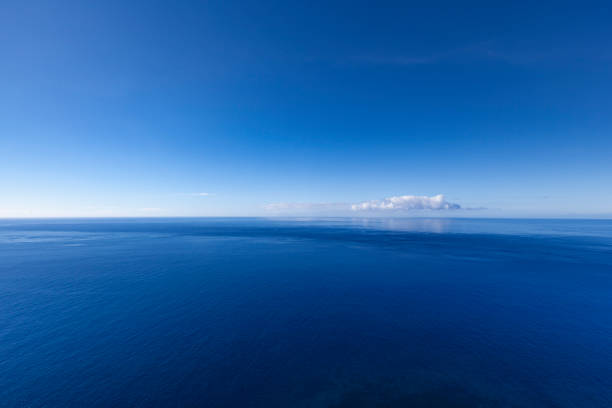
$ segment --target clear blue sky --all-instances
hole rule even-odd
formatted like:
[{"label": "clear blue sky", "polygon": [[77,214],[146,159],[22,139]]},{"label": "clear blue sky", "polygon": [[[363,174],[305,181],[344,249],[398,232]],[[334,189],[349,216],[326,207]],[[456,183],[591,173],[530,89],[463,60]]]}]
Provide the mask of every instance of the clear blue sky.
[{"label": "clear blue sky", "polygon": [[444,202],[461,205],[461,210],[369,210],[368,214],[442,214],[450,216],[612,216],[612,8],[609,2],[505,2],[446,2],[218,1],[5,1],[0,2],[0,217],[41,216],[265,215],[279,212],[337,214],[356,203],[402,195],[429,196],[444,194]]}]

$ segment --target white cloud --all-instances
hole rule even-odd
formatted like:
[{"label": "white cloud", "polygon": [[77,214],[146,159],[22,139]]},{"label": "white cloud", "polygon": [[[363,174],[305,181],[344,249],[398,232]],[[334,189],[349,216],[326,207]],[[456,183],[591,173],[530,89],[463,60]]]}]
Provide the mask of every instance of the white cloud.
[{"label": "white cloud", "polygon": [[461,208],[459,204],[448,202],[442,194],[430,197],[426,196],[417,196],[409,195],[389,197],[382,200],[372,200],[350,205],[352,211],[377,211],[412,210],[449,210]]},{"label": "white cloud", "polygon": [[193,196],[204,197],[211,196],[215,195],[212,193],[204,192],[200,192],[198,193],[194,193],[190,194]]},{"label": "white cloud", "polygon": [[381,200],[371,200],[353,204],[347,203],[334,203],[284,202],[267,204],[263,206],[266,211],[280,213],[302,213],[341,212],[346,213],[350,212],[381,211],[389,212],[394,211],[423,210],[452,210],[462,208],[459,204],[448,202],[443,195],[429,196],[424,196],[404,195],[400,196],[389,197]]}]

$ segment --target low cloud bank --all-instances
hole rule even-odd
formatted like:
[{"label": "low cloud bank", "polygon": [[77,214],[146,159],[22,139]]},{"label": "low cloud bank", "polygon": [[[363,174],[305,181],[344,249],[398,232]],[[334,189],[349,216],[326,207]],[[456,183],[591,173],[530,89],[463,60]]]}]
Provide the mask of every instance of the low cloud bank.
[{"label": "low cloud bank", "polygon": [[417,196],[409,195],[389,197],[382,200],[372,200],[350,205],[352,211],[377,211],[412,210],[452,210],[462,208],[459,204],[448,202],[442,194],[430,197],[426,196]]},{"label": "low cloud bank", "polygon": [[284,202],[267,204],[263,207],[266,211],[280,213],[322,213],[327,212],[348,214],[352,212],[397,212],[417,210],[457,210],[462,208],[459,204],[447,201],[442,194],[434,196],[421,196],[407,195],[390,197],[380,200],[371,200],[353,204],[349,203],[312,203],[304,202],[300,203]]}]

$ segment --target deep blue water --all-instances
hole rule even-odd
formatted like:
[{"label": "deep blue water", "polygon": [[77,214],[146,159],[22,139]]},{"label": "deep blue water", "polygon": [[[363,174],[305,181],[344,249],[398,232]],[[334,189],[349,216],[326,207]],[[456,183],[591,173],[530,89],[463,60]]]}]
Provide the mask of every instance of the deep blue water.
[{"label": "deep blue water", "polygon": [[0,220],[0,405],[11,407],[335,407],[612,407],[612,221],[576,220],[328,219],[324,220],[214,219],[131,220]]}]

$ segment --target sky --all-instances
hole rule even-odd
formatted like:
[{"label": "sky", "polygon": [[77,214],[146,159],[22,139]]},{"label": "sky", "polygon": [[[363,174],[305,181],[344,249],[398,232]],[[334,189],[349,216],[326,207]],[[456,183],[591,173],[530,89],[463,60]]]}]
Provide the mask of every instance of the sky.
[{"label": "sky", "polygon": [[0,217],[231,216],[301,215],[404,216],[612,217],[612,7],[609,2],[329,1],[21,1],[0,1]]}]

